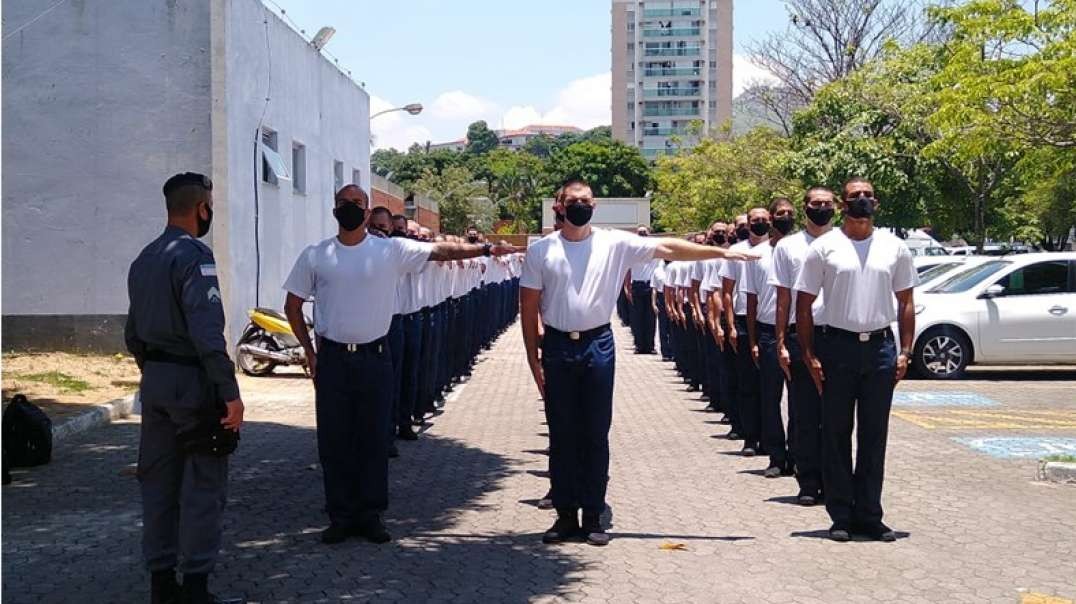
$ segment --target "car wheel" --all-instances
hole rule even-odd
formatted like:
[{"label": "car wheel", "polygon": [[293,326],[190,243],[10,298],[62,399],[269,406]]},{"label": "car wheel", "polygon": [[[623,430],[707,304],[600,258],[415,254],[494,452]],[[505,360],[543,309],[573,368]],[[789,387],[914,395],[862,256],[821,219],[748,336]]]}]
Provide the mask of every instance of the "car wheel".
[{"label": "car wheel", "polygon": [[914,353],[913,363],[917,372],[922,376],[929,379],[946,380],[959,379],[963,376],[972,356],[971,344],[967,337],[957,329],[943,326],[930,329],[918,339]]}]

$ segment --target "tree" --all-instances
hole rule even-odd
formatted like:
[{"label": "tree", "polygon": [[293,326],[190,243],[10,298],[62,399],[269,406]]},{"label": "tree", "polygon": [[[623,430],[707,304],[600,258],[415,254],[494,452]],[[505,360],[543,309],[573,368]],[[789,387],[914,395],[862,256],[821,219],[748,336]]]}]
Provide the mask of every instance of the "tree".
[{"label": "tree", "polygon": [[783,174],[783,155],[789,151],[789,140],[770,128],[759,127],[741,136],[706,137],[690,151],[658,158],[653,177],[656,186],[651,204],[659,218],[658,225],[664,229],[682,231],[704,228],[717,219],[728,220],[752,207],[765,206],[774,195],[794,196],[802,188]]},{"label": "tree", "polygon": [[548,182],[555,187],[569,178],[580,178],[590,183],[596,197],[640,197],[645,195],[650,183],[650,168],[637,148],[612,139],[596,139],[591,141],[578,142],[553,152],[550,158],[547,173]]},{"label": "tree", "polygon": [[471,124],[468,128],[467,133],[467,140],[465,153],[472,156],[479,155],[483,155],[495,149],[499,146],[499,138],[495,131],[490,130],[486,122],[481,120]]},{"label": "tree", "polygon": [[817,90],[826,84],[840,80],[879,56],[888,41],[917,42],[926,39],[935,32],[935,22],[921,19],[923,4],[920,0],[785,0],[790,23],[784,32],[776,32],[748,47],[752,62],[771,73],[778,81],[777,85],[759,87],[752,92],[756,102],[765,107],[772,122],[787,134],[791,134],[792,115],[795,110],[810,104]]},{"label": "tree", "polygon": [[414,185],[413,191],[437,201],[439,207],[441,232],[461,235],[470,224],[478,224],[488,228],[492,225],[494,216],[493,208],[482,197],[485,191],[481,183],[476,183],[470,171],[461,166],[448,166],[441,174],[428,169]]},{"label": "tree", "polygon": [[487,155],[488,168],[490,173],[489,188],[490,196],[500,211],[500,218],[512,220],[512,232],[522,233],[537,232],[541,219],[541,198],[550,192],[550,188],[544,185],[545,167],[541,159],[525,152],[517,152],[506,150],[496,150]]}]

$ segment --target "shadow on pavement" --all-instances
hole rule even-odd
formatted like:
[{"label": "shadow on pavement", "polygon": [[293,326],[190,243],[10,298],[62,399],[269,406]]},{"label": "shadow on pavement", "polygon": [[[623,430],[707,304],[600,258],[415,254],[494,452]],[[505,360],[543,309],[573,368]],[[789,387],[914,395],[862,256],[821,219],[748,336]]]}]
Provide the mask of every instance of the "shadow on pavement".
[{"label": "shadow on pavement", "polygon": [[[799,538],[810,538],[830,540],[828,529],[823,530],[799,531],[790,533],[790,537]],[[881,543],[881,542],[859,535],[853,534],[851,542],[860,543]],[[896,531],[896,537],[898,541],[909,538],[911,533],[900,531]]]},{"label": "shadow on pavement", "polygon": [[[452,440],[427,435],[415,443],[397,443],[403,456],[390,462],[390,508],[385,521],[396,542],[379,547],[354,539],[333,547],[320,544],[320,532],[327,524],[313,428],[262,422],[247,422],[239,451],[232,459],[222,555],[211,584],[220,595],[242,596],[254,601],[368,600],[401,599],[422,601],[435,594],[457,598],[503,602],[522,602],[544,595],[559,595],[579,563],[567,554],[540,547],[538,535],[486,535],[474,539],[445,533],[464,516],[488,507],[482,498],[512,473],[505,458]],[[66,601],[147,601],[148,581],[141,557],[141,513],[138,483],[128,468],[137,458],[139,424],[123,423],[102,427],[63,443],[51,464],[23,472],[14,485],[3,487],[3,601],[18,602],[50,595]]]}]

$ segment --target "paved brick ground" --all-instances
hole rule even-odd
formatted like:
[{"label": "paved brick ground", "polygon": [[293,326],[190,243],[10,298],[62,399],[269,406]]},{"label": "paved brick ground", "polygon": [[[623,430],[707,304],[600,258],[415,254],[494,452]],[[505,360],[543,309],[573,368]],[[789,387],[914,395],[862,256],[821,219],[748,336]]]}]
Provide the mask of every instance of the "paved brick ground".
[{"label": "paved brick ground", "polygon": [[[1016,602],[1021,591],[1076,597],[1076,488],[1035,482],[1035,460],[1002,460],[980,454],[952,440],[954,436],[1007,435],[1076,436],[1076,429],[929,429],[895,417],[892,421],[885,500],[888,523],[907,535],[896,543],[832,543],[824,538],[828,522],[823,509],[793,506],[794,480],[761,478],[765,460],[734,456],[737,444],[717,437],[726,431],[677,381],[669,365],[628,353],[626,332],[618,330],[620,363],[612,439],[613,461],[610,495],[613,543],[603,550],[580,544],[546,547],[538,539],[553,518],[533,504],[546,491],[543,416],[526,368],[518,328],[513,328],[485,357],[475,375],[418,443],[400,443],[403,457],[392,462],[392,508],[387,519],[397,542],[381,547],[355,542],[329,548],[317,542],[325,521],[313,429],[312,390],[305,380],[287,377],[243,382],[249,422],[233,466],[224,558],[214,582],[219,591],[263,602],[360,601],[372,600],[520,602],[534,600],[672,602]],[[17,473],[18,484],[3,488],[3,601],[8,602],[145,602],[147,578],[139,562],[139,492],[129,469],[137,454],[137,422],[124,422],[93,431],[62,445],[50,466]],[[901,389],[926,392],[969,391],[987,395],[1018,416],[1025,409],[1052,410],[1076,419],[1072,373],[982,372],[972,381],[949,384],[907,382]],[[683,552],[660,549],[666,543],[685,545]]]}]

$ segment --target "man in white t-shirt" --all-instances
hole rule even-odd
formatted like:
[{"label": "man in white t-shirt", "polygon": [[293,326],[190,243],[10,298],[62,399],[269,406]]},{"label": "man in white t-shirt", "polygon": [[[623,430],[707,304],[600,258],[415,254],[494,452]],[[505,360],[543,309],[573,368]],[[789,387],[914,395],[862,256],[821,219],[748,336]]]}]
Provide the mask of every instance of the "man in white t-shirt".
[{"label": "man in white t-shirt", "polygon": [[[719,273],[723,259],[712,259],[704,262],[702,266],[702,278],[699,285],[698,296],[704,323],[702,347],[705,364],[705,394],[709,399],[707,410],[724,412],[727,418],[727,405],[721,394],[722,369],[723,365],[724,331],[718,318],[721,313],[721,296],[714,294],[722,289]],[[707,232],[706,244],[727,248],[726,234],[727,224],[721,221],[713,222]]]},{"label": "man in white t-shirt", "polygon": [[670,340],[670,319],[667,312],[665,295],[666,281],[666,261],[658,260],[652,273],[650,282],[652,293],[651,301],[657,320],[658,327],[657,332],[662,361],[668,362],[673,360],[673,349]]},{"label": "man in white t-shirt", "polygon": [[[390,239],[367,235],[369,197],[357,185],[348,185],[335,194],[334,215],[339,225],[338,235],[308,247],[300,254],[283,288],[288,292],[285,309],[290,325],[305,350],[309,372],[315,384],[318,447],[323,473],[330,526],[322,533],[323,543],[338,543],[353,535],[381,544],[391,539],[379,516],[387,507],[387,463],[393,392],[392,365],[386,336],[395,310],[396,290],[393,282],[386,285],[385,276],[417,272],[429,260],[450,260],[511,253],[515,248],[441,243],[422,243],[399,237]],[[315,300],[317,305],[314,330],[317,337],[317,350],[307,334],[302,308],[305,302]]]},{"label": "man in white t-shirt", "polygon": [[[760,417],[760,394],[759,371],[751,355],[749,335],[747,329],[747,296],[743,288],[742,263],[729,262],[720,269],[727,327],[728,349],[735,354],[735,380],[734,415],[729,438],[739,437],[743,439],[742,455],[753,457],[759,450],[761,436]],[[749,238],[741,241],[728,248],[733,251],[747,252],[766,242],[770,228],[770,216],[767,208],[757,207],[750,210],[742,223],[737,216],[737,233],[746,227]]]},{"label": "man in white t-shirt", "polygon": [[[790,422],[789,444],[799,486],[798,503],[809,507],[818,503],[822,496],[821,437],[821,397],[802,358],[798,341],[795,335],[795,285],[811,243],[830,231],[837,196],[826,187],[813,187],[804,195],[804,211],[807,218],[804,229],[781,239],[774,248],[770,284],[776,288],[776,318],[775,329],[778,360],[789,382],[788,391]],[[823,297],[819,295],[812,307],[816,335],[825,323],[821,315]]]},{"label": "man in white t-shirt", "polygon": [[[559,517],[542,539],[549,544],[583,536],[590,544],[603,545],[609,541],[599,520],[605,504],[609,466],[608,433],[611,421],[615,358],[615,345],[609,323],[625,276],[630,267],[655,258],[693,260],[721,257],[746,260],[754,257],[728,252],[720,248],[700,246],[670,238],[645,238],[621,231],[594,229],[589,224],[595,204],[592,189],[584,182],[575,179],[565,184],[553,210],[566,216],[562,230],[544,237],[528,249],[521,278],[521,322],[529,367],[544,401],[550,437],[550,469],[553,502]],[[545,324],[539,357],[539,319]],[[580,507],[583,511],[582,527],[579,520]]]},{"label": "man in white t-shirt", "polygon": [[[796,284],[797,334],[804,359],[823,398],[823,484],[827,510],[833,522],[829,536],[836,541],[848,541],[853,533],[884,541],[895,541],[897,535],[882,522],[883,512],[881,503],[888,422],[894,388],[906,373],[915,326],[913,290],[918,281],[911,254],[905,243],[890,233],[874,229],[874,214],[878,205],[871,182],[856,177],[843,186],[842,228],[812,242]],[[824,294],[823,333],[816,350],[814,342],[812,304],[819,293]],[[851,438],[855,424],[857,437],[857,455],[853,473]],[[898,320],[900,348],[898,353],[890,325]]]},{"label": "man in white t-shirt", "polygon": [[[764,477],[771,478],[792,474],[793,462],[788,453],[785,427],[781,409],[781,401],[786,379],[778,360],[776,332],[776,287],[769,282],[774,273],[773,250],[794,225],[795,208],[786,197],[778,197],[772,201],[768,210],[772,219],[769,240],[755,248],[760,254],[759,261],[743,267],[743,289],[747,295],[747,325],[752,357],[759,369],[760,381],[760,407],[761,444],[769,458],[769,464],[764,473]],[[794,423],[794,412],[790,401],[789,433]]]},{"label": "man in white t-shirt", "polygon": [[[631,320],[631,328],[636,354],[653,354],[657,321],[651,302],[652,295],[651,278],[655,268],[661,261],[657,259],[632,267],[629,273],[630,282],[629,297]],[[651,234],[649,229],[644,226],[639,226],[636,232],[638,236],[647,237]]]}]

